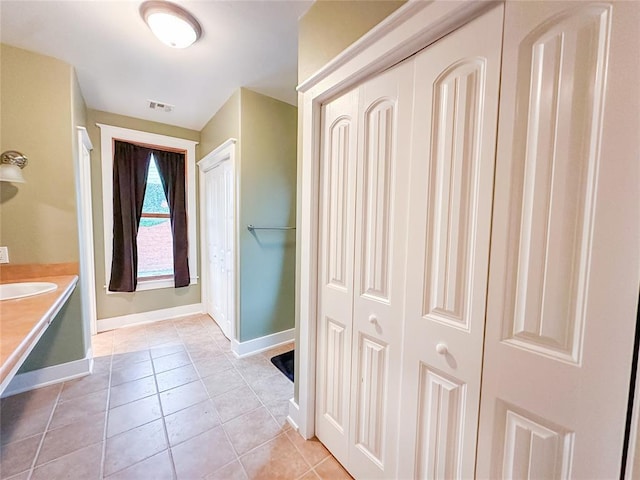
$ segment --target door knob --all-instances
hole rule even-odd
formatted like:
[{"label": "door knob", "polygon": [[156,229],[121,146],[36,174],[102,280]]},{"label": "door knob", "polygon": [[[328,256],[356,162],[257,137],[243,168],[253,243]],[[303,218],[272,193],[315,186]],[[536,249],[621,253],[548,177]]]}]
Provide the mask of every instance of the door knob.
[{"label": "door knob", "polygon": [[377,322],[377,319],[375,315],[371,314],[368,319],[369,323],[374,324],[378,323]]},{"label": "door knob", "polygon": [[445,355],[448,353],[448,348],[446,344],[442,343],[438,343],[436,346],[436,351],[438,354]]}]

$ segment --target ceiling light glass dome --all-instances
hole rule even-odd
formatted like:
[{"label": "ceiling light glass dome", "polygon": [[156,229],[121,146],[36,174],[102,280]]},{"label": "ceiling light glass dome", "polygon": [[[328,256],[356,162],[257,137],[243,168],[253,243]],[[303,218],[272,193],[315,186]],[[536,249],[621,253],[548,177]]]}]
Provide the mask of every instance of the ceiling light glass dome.
[{"label": "ceiling light glass dome", "polygon": [[147,1],[142,4],[140,8],[140,14],[156,37],[168,46],[175,48],[185,48],[189,46],[199,39],[202,34],[202,30],[197,20],[188,12],[178,5],[169,2],[159,1]]}]

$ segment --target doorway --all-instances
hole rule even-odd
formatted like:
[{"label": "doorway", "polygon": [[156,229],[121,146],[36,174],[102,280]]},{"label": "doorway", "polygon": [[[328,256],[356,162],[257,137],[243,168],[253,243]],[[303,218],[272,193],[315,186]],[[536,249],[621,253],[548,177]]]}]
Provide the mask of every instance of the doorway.
[{"label": "doorway", "polygon": [[229,340],[233,340],[235,335],[235,299],[236,244],[235,171],[235,140],[230,139],[205,157],[198,164],[200,171],[201,239],[202,250],[201,257],[203,278],[202,299],[205,312],[211,316]]}]

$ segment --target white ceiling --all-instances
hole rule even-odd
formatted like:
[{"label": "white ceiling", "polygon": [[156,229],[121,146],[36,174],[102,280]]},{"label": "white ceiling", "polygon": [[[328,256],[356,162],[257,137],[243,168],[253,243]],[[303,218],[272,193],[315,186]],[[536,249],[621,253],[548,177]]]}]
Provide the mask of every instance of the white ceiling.
[{"label": "white ceiling", "polygon": [[[138,11],[141,0],[28,1],[0,0],[0,40],[4,43],[61,59],[75,67],[83,96],[89,108],[200,130],[236,89],[242,86],[295,105],[297,98],[295,87],[297,80],[297,20],[310,6],[313,0],[263,1],[225,0],[176,1],[196,17],[203,28],[203,37],[188,49],[171,49],[156,39],[141,18]],[[175,105],[171,113],[149,109],[147,99]]]}]

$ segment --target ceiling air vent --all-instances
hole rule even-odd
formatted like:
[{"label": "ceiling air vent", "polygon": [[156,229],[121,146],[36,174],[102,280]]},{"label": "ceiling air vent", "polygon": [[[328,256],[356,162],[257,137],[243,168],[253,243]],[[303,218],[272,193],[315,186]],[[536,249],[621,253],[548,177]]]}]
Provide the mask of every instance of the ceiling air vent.
[{"label": "ceiling air vent", "polygon": [[160,102],[151,100],[148,100],[149,106],[149,108],[155,110],[159,110],[167,112],[171,112],[175,106],[170,104]]}]

